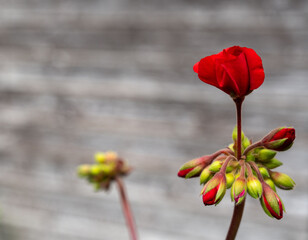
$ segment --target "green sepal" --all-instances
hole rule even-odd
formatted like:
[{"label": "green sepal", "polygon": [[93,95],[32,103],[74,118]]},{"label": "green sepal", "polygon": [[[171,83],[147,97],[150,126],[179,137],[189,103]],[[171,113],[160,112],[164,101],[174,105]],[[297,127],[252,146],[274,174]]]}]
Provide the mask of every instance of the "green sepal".
[{"label": "green sepal", "polygon": [[286,174],[277,172],[271,172],[270,174],[271,178],[276,186],[281,189],[286,190],[290,190],[294,188],[295,184],[294,180]]},{"label": "green sepal", "polygon": [[[216,205],[221,201],[225,194],[226,190],[226,180],[224,179],[225,180],[221,180],[219,187],[219,188],[216,194],[215,201],[216,202],[215,205]],[[221,199],[218,201],[216,200]]]}]

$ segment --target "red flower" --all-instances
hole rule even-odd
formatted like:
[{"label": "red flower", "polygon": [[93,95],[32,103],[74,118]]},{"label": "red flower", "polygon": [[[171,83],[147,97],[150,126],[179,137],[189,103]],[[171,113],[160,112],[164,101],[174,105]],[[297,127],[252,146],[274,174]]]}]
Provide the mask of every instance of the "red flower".
[{"label": "red flower", "polygon": [[284,151],[288,149],[292,146],[295,139],[295,129],[291,127],[280,127],[282,128],[277,128],[272,131],[262,139],[263,146],[267,148],[278,151]]},{"label": "red flower", "polygon": [[252,92],[253,90],[258,88],[263,82],[265,77],[261,59],[254,50],[246,47],[233,46],[224,50],[220,53],[205,57],[195,64],[193,68],[196,73],[198,73],[198,77],[203,81],[220,89],[228,94],[234,99],[245,96]]}]

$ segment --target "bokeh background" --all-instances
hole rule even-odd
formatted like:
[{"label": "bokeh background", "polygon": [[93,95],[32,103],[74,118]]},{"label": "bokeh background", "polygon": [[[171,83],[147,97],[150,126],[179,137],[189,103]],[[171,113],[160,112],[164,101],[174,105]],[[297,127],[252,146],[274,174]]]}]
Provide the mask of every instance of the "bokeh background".
[{"label": "bokeh background", "polygon": [[302,0],[197,1],[181,0],[156,1],[121,0],[1,0],[0,19],[0,240],[121,240],[129,239],[115,186],[107,193],[95,193],[87,183],[76,176],[76,168],[79,164],[92,162],[95,151],[115,150],[134,167],[134,171],[125,181],[141,240],[224,239],[233,210],[228,191],[223,201],[217,207],[204,207],[198,193],[201,189],[197,179],[185,181],[176,177],[178,168],[188,160],[214,151],[229,144],[235,121],[234,104],[227,95],[215,88],[202,83],[192,71],[192,66],[204,56],[216,53],[229,46],[238,45],[254,48],[263,60],[266,76],[265,83],[245,100],[243,116],[244,131],[249,137],[256,141],[276,126],[294,126],[298,133],[293,149],[277,156],[284,164],[279,170],[292,176],[297,184],[293,191],[279,191],[288,212],[280,222],[266,216],[257,200],[248,197],[238,239],[308,239],[308,158],[307,154],[308,132],[308,1]]}]

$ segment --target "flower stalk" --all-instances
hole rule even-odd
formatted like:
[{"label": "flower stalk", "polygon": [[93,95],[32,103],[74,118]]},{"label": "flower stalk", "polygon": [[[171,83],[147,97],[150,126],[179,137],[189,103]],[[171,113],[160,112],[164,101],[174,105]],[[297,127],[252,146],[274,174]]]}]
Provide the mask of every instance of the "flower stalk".
[{"label": "flower stalk", "polygon": [[129,203],[128,199],[126,195],[123,181],[118,177],[116,177],[115,180],[116,180],[120,195],[122,206],[123,212],[126,220],[127,226],[129,230],[131,238],[131,240],[136,240],[138,239],[137,236],[136,228],[133,216]]},{"label": "flower stalk", "polygon": [[[226,238],[226,240],[234,240],[236,236],[238,229],[240,225],[244,209],[245,203],[245,199],[247,198],[244,198],[242,202],[237,205],[235,202],[234,207],[233,214],[229,228]],[[241,145],[242,147],[241,138],[241,117],[242,103],[244,99],[245,98],[238,98],[234,100],[236,105],[237,115],[237,142],[236,155],[238,162],[241,156]]]}]

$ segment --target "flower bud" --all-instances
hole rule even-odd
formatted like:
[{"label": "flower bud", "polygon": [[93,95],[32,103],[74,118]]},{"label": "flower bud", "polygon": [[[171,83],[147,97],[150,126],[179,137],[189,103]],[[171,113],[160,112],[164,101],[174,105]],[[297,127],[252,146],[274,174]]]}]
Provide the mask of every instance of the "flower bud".
[{"label": "flower bud", "polygon": [[264,178],[269,178],[270,176],[267,169],[263,167],[259,167],[259,170],[261,174],[263,177]]},{"label": "flower bud", "polygon": [[224,173],[216,173],[213,178],[209,180],[202,190],[201,193],[203,196],[203,201],[204,205],[211,205],[215,204],[216,205],[221,201],[225,194],[226,190],[226,178]]},{"label": "flower bud", "polygon": [[231,188],[231,197],[232,201],[235,201],[236,205],[240,204],[244,199],[246,195],[246,181],[245,177],[239,176],[234,182]]},{"label": "flower bud", "polygon": [[271,171],[270,174],[271,178],[277,187],[278,187],[285,190],[292,190],[295,185],[295,183],[291,177],[290,177],[286,174],[278,172],[275,172]]},{"label": "flower bud", "polygon": [[206,156],[205,156],[191,160],[185,163],[180,169],[178,173],[179,178],[180,177],[187,178],[198,177],[204,168],[211,162],[213,157],[210,155]]},{"label": "flower bud", "polygon": [[226,177],[227,188],[230,188],[234,182],[235,178],[233,173],[228,173],[227,172]]},{"label": "flower bud", "polygon": [[85,165],[81,165],[79,166],[77,171],[79,176],[82,177],[87,177],[90,173],[91,166],[89,165],[83,164]]},{"label": "flower bud", "polygon": [[94,154],[94,158],[97,163],[104,163],[106,160],[106,154],[103,152],[98,152]]},{"label": "flower bud", "polygon": [[275,157],[276,153],[275,151],[267,149],[263,149],[259,151],[257,157],[258,161],[263,162],[267,162]]},{"label": "flower bud", "polygon": [[264,180],[276,193],[276,187],[273,181],[269,178],[265,178]]},{"label": "flower bud", "polygon": [[207,182],[213,175],[213,174],[209,169],[209,167],[205,167],[207,168],[204,168],[200,175],[200,184],[203,184]]},{"label": "flower bud", "polygon": [[214,161],[209,167],[209,169],[210,171],[215,173],[219,171],[221,168],[223,163],[221,162],[223,161]]},{"label": "flower bud", "polygon": [[273,169],[278,167],[282,165],[283,163],[278,160],[275,158],[271,159],[269,162],[263,163],[262,163],[265,167],[269,169]]},{"label": "flower bud", "polygon": [[263,189],[263,193],[261,198],[260,201],[263,208],[266,214],[279,220],[280,219],[283,217],[283,213],[284,207],[282,202],[279,196],[265,183],[262,184]]},{"label": "flower bud", "polygon": [[273,130],[261,140],[261,144],[262,143],[264,147],[277,151],[284,151],[290,148],[292,145],[294,141],[295,137],[295,129],[290,127],[282,127]]},{"label": "flower bud", "polygon": [[242,140],[242,145],[243,149],[246,149],[250,144],[251,146],[251,142],[245,135],[243,142]]},{"label": "flower bud", "polygon": [[238,168],[239,164],[238,161],[235,161],[231,160],[228,164],[226,170],[227,173],[229,173],[233,171],[234,169]]},{"label": "flower bud", "polygon": [[258,178],[252,175],[247,178],[247,190],[250,195],[251,196],[257,199],[261,197],[262,193],[262,185]]}]

